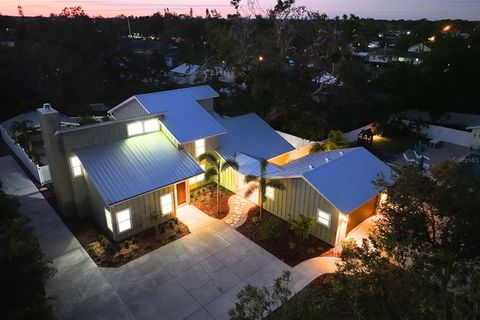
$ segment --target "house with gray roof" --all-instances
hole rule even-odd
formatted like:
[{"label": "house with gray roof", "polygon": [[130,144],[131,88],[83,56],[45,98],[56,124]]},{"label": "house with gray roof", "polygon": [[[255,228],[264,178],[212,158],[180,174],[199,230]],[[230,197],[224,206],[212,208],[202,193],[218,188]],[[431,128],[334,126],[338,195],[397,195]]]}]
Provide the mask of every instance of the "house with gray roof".
[{"label": "house with gray roof", "polygon": [[389,175],[389,168],[362,147],[302,156],[294,155],[298,151],[258,116],[252,113],[235,117],[222,117],[213,111],[214,99],[219,95],[208,85],[137,95],[127,99],[109,111],[113,121],[62,129],[59,112],[48,106],[37,110],[56,194],[60,207],[66,215],[91,216],[117,242],[154,226],[149,216],[154,213],[162,216],[161,223],[176,216],[177,207],[190,204],[190,191],[207,183],[203,177],[208,164],[197,161],[200,155],[207,152],[216,154],[221,160],[234,159],[240,164],[238,171],[231,168],[222,173],[222,186],[240,194],[246,186],[243,178],[247,175],[260,175],[260,160],[268,160],[267,172],[269,179],[279,179],[287,186],[286,190],[267,190],[266,209],[284,219],[294,218],[301,214],[316,216],[317,222],[311,233],[332,245],[344,238],[346,231],[376,212],[380,191],[371,183],[380,175]]}]

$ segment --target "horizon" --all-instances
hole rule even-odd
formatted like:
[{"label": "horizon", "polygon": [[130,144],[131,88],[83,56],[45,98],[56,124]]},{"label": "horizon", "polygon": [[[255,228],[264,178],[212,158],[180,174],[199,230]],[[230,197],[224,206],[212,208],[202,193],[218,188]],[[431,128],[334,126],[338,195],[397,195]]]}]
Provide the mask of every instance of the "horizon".
[{"label": "horizon", "polygon": [[[321,2],[313,0],[296,0],[296,6],[304,6],[309,10],[325,13],[330,17],[340,16],[344,14],[354,14],[362,18],[367,18],[393,20],[418,20],[424,18],[430,20],[457,19],[476,21],[480,21],[480,1],[464,0],[425,0],[420,3],[414,0],[401,0],[394,3],[383,0],[364,0],[360,2],[356,0],[325,0]],[[2,15],[19,16],[17,6],[21,6],[25,16],[48,16],[52,13],[59,14],[64,7],[81,6],[87,15],[92,16],[114,17],[119,15],[132,16],[149,16],[157,12],[163,13],[165,8],[169,8],[171,12],[179,14],[189,14],[191,7],[195,16],[204,16],[206,8],[210,10],[215,9],[224,17],[228,14],[236,12],[227,0],[190,0],[189,4],[176,4],[174,0],[153,0],[139,3],[126,0],[85,0],[76,2],[51,0],[44,1],[40,0],[33,0],[19,1],[7,0],[0,11]],[[261,13],[273,7],[276,0],[259,0],[261,7],[257,13]],[[242,16],[247,16],[249,12],[245,5],[240,9]]]}]

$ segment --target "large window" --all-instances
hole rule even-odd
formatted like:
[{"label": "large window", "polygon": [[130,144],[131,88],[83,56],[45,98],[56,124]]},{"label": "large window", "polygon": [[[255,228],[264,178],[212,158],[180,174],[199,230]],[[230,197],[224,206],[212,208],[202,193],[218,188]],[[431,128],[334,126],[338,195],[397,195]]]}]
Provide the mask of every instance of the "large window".
[{"label": "large window", "polygon": [[151,119],[143,121],[139,121],[132,123],[128,124],[127,127],[128,137],[133,136],[151,132],[158,131],[160,130],[160,124],[159,120],[155,118],[156,119]]},{"label": "large window", "polygon": [[106,207],[104,210],[105,214],[106,222],[108,229],[113,232],[113,228],[112,221],[111,213]]},{"label": "large window", "polygon": [[71,156],[70,158],[70,162],[73,175],[75,177],[81,176],[83,174],[81,162],[77,156]]},{"label": "large window", "polygon": [[267,198],[271,200],[274,200],[274,188],[269,186],[267,186],[265,192],[266,199]]},{"label": "large window", "polygon": [[169,193],[160,197],[160,200],[162,215],[165,215],[173,212],[173,197],[172,193]]},{"label": "large window", "polygon": [[205,139],[195,140],[195,157],[199,157],[201,155],[205,153]]},{"label": "large window", "polygon": [[130,209],[124,209],[126,210],[119,211],[116,213],[117,223],[119,233],[129,230],[132,228],[131,219],[131,214]]},{"label": "large window", "polygon": [[[190,185],[198,183],[204,180],[205,179],[205,175],[203,172],[202,174],[195,176],[189,179],[189,183]],[[200,166],[205,172],[205,164],[201,164]]]},{"label": "large window", "polygon": [[317,214],[317,222],[329,228],[330,226],[331,218],[331,214],[327,212],[320,209],[318,209]]},{"label": "large window", "polygon": [[144,121],[144,132],[147,133],[157,131],[161,130],[160,129],[160,124],[158,120],[159,119],[152,119]]},{"label": "large window", "polygon": [[131,123],[127,125],[128,137],[138,135],[143,133],[143,126],[142,122],[138,121],[138,122]]}]

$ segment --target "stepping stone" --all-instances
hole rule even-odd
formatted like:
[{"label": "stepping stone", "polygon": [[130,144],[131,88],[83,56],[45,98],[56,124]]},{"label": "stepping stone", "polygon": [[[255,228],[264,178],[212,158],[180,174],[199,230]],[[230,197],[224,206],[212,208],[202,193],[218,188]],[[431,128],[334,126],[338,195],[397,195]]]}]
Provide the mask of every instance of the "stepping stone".
[{"label": "stepping stone", "polygon": [[233,222],[232,219],[228,218],[230,219],[226,219],[225,221],[227,224],[231,224]]}]

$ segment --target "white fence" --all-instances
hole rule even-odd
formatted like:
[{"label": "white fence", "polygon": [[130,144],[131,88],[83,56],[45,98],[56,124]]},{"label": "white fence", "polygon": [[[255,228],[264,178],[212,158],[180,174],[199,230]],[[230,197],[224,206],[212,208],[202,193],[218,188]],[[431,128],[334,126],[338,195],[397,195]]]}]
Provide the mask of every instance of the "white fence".
[{"label": "white fence", "polygon": [[[466,147],[471,147],[472,143],[472,134],[469,132],[458,130],[440,126],[432,125],[426,125],[425,127],[423,126],[419,128],[419,133],[426,135],[428,138],[446,142]],[[412,121],[407,120],[403,120],[408,126]]]},{"label": "white fence", "polygon": [[43,166],[39,166],[32,161],[29,157],[26,152],[19,144],[15,142],[15,140],[11,138],[7,131],[1,126],[0,127],[1,134],[3,139],[7,145],[12,151],[21,161],[41,185],[51,182],[51,177],[48,165]]},{"label": "white fence", "polygon": [[[321,141],[312,141],[308,140],[286,133],[279,131],[276,132],[281,136],[294,147],[297,148],[303,147],[313,143],[319,142],[323,142]],[[344,133],[343,134],[346,139],[350,142],[354,142],[358,140],[357,139],[359,132],[365,129],[371,128],[373,124],[373,123],[367,125],[348,132]]]}]

